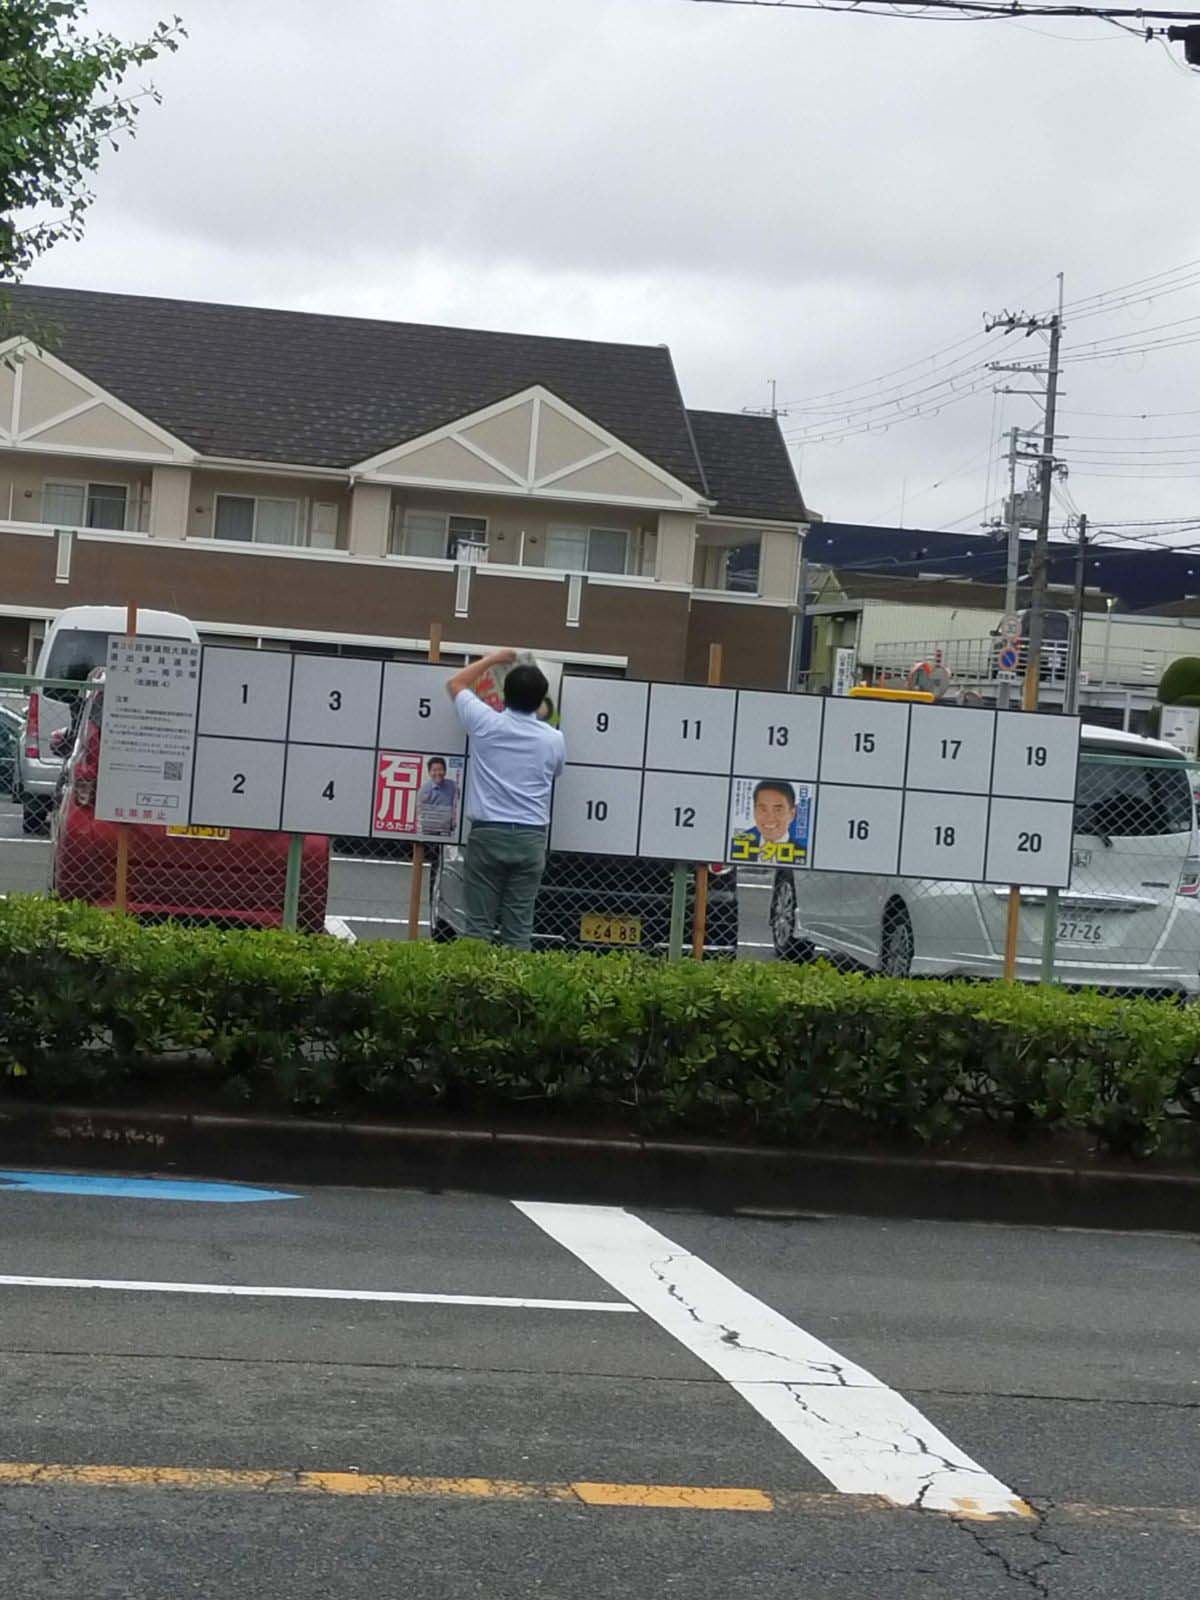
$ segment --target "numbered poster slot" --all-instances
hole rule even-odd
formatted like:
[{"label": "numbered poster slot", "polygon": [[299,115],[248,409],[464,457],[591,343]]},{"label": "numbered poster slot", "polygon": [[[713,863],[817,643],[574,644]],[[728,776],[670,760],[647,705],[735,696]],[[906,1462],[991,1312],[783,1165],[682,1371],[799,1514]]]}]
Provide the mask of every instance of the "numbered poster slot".
[{"label": "numbered poster slot", "polygon": [[1073,800],[1075,795],[1081,724],[1079,718],[1041,713],[1001,713],[997,716],[993,793],[1014,798]]},{"label": "numbered poster slot", "polygon": [[731,771],[736,690],[655,683],[651,686],[645,764],[648,770],[719,774],[727,778]]},{"label": "numbered poster slot", "polygon": [[638,827],[643,773],[634,769],[568,766],[555,784],[550,835],[550,849],[634,857],[638,852]]},{"label": "numbered poster slot", "polygon": [[356,836],[370,836],[375,794],[376,752],[331,746],[290,745],[284,784],[282,827],[287,832]]},{"label": "numbered poster slot", "polygon": [[346,658],[298,655],[294,662],[291,708],[288,738],[294,742],[375,748],[380,708],[382,663]]},{"label": "numbered poster slot", "polygon": [[951,793],[985,795],[990,791],[996,714],[990,710],[916,704],[911,707],[906,781],[910,787],[927,790],[941,789]]},{"label": "numbered poster slot", "polygon": [[883,790],[821,783],[819,787],[813,857],[813,865],[817,870],[894,875],[898,870],[903,793],[899,790]]},{"label": "numbered poster slot", "polygon": [[293,657],[287,652],[214,647],[204,649],[197,726],[198,734],[281,741],[286,738]]},{"label": "numbered poster slot", "polygon": [[826,704],[822,735],[820,779],[825,782],[899,788],[903,785],[906,762],[910,706],[905,704],[830,697]]},{"label": "numbered poster slot", "polygon": [[196,825],[277,831],[280,821],[286,746],[279,742],[203,737],[197,738],[189,821]]},{"label": "numbered poster slot", "polygon": [[395,751],[417,751],[447,757],[465,754],[466,736],[446,688],[449,678],[454,675],[455,668],[432,664],[388,662],[384,665],[378,743],[383,749]]},{"label": "numbered poster slot", "polygon": [[587,764],[610,767],[641,768],[646,739],[646,726],[649,684],[642,682],[566,676],[563,681],[560,708],[560,725],[567,743],[568,760],[572,765]]},{"label": "numbered poster slot", "polygon": [[943,791],[927,792],[911,789],[906,792],[902,826],[900,872],[902,876],[940,880],[976,881],[983,877],[988,816],[987,795],[961,795]]},{"label": "numbered poster slot", "polygon": [[823,701],[819,697],[740,690],[737,701],[734,752],[734,766],[737,773],[790,774],[795,781],[810,782],[818,777]]},{"label": "numbered poster slot", "polygon": [[648,772],[644,775],[638,854],[646,857],[697,862],[721,861],[726,853],[726,825],[730,780],[722,777],[673,773]]},{"label": "numbered poster slot", "polygon": [[991,803],[985,877],[990,882],[1030,887],[1065,888],[1069,884],[1073,842],[1074,806],[1068,802],[1033,801],[1009,798],[994,798]]}]

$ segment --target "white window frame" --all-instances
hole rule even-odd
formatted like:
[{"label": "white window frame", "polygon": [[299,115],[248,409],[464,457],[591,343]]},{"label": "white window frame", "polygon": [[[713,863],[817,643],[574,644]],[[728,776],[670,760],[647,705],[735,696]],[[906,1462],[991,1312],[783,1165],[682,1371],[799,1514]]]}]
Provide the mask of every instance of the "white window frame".
[{"label": "white window frame", "polygon": [[[632,530],[612,527],[557,523],[547,525],[546,531],[547,551],[551,539],[557,534],[577,537],[582,534],[584,538],[584,563],[582,567],[557,567],[550,561],[545,562],[553,571],[594,573],[590,564],[592,536],[597,533],[620,534],[625,538],[625,551],[621,574],[629,574],[634,545],[634,536]],[[606,570],[597,570],[596,576],[616,576]]]},{"label": "white window frame", "polygon": [[110,531],[125,531],[128,527],[132,498],[131,484],[125,482],[55,477],[42,480],[42,510],[44,515],[46,492],[58,489],[83,489],[83,519],[80,523],[70,525],[85,530],[93,526],[88,520],[89,502],[98,496],[93,495],[94,490],[117,489],[124,493],[124,511],[121,530]]},{"label": "white window frame", "polygon": [[[219,502],[224,499],[250,500],[254,507],[250,544],[260,544],[275,548],[302,548],[308,545],[308,530],[300,516],[300,500],[282,496],[245,494],[234,491],[221,491],[214,494],[213,509],[213,538],[219,542],[238,543],[243,541],[226,539],[217,532]],[[290,541],[261,540],[258,535],[258,508],[261,501],[289,505],[293,508],[295,537]]]},{"label": "white window frame", "polygon": [[[451,511],[427,510],[417,506],[396,507],[393,515],[393,525],[389,548],[389,554],[415,559],[448,559],[451,520],[461,519],[482,525],[481,541],[485,544],[489,543],[490,521],[488,517],[462,511]],[[406,549],[407,537],[407,520],[410,515],[427,519],[439,518],[441,522],[441,555],[436,557],[424,556],[411,557]]]}]

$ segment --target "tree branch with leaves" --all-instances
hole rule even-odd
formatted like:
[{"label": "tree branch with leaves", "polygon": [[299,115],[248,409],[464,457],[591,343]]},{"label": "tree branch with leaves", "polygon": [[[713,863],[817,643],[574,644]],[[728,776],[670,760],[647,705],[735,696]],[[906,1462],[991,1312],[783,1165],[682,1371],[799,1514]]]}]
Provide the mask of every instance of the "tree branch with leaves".
[{"label": "tree branch with leaves", "polygon": [[128,43],[109,33],[88,34],[83,28],[87,0],[0,0],[0,332],[7,313],[2,286],[20,279],[40,256],[62,240],[82,238],[85,215],[94,198],[90,185],[106,144],[116,150],[122,137],[133,137],[142,105],[162,99],[151,83],[128,92],[123,85],[129,71],[177,49],[185,33],[179,17],[156,24],[148,40]]}]

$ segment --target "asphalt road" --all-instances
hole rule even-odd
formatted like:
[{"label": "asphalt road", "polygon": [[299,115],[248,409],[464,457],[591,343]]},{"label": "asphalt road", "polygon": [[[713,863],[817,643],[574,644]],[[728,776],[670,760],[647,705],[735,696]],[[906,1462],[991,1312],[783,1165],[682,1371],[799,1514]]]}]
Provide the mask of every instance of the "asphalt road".
[{"label": "asphalt road", "polygon": [[[262,1600],[563,1596],[803,1597],[810,1600],[985,1600],[1028,1594],[1067,1600],[1162,1600],[1193,1595],[1200,1584],[1200,1311],[1196,1239],[816,1218],[782,1221],[568,1207],[522,1209],[498,1199],[330,1189],[244,1204],[10,1189],[0,1174],[0,1355],[6,1380],[0,1458],[0,1537],[6,1593],[32,1600],[118,1600],[252,1594]],[[988,1494],[1025,1515],[966,1516],[946,1495],[988,1506]]]},{"label": "asphalt road", "polygon": [[[333,857],[328,914],[340,920],[357,940],[407,938],[411,867],[403,862]],[[19,808],[8,801],[0,801],[0,893],[22,892],[41,893],[47,887],[50,855],[47,840],[22,838]],[[749,959],[773,959],[769,925],[770,873],[750,871],[741,875],[739,897],[739,928],[742,954]],[[428,934],[428,897],[422,903],[422,934]]]}]

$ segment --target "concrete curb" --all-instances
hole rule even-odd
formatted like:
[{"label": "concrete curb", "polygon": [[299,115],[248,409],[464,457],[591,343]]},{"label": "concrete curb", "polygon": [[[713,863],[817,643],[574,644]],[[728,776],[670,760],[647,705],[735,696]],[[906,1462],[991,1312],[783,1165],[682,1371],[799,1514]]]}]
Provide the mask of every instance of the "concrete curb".
[{"label": "concrete curb", "polygon": [[1118,1169],[1099,1170],[681,1143],[638,1139],[613,1139],[131,1109],[107,1109],[0,1102],[0,1163],[130,1173],[165,1172],[281,1184],[405,1187],[596,1203],[686,1207],[717,1212],[828,1213],[1200,1233],[1200,1177]]}]

